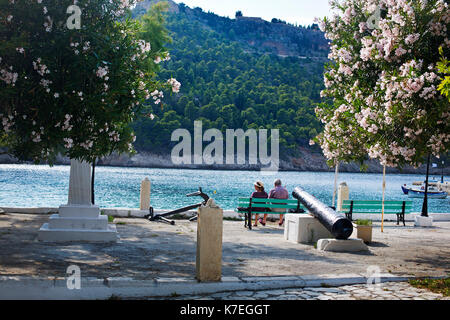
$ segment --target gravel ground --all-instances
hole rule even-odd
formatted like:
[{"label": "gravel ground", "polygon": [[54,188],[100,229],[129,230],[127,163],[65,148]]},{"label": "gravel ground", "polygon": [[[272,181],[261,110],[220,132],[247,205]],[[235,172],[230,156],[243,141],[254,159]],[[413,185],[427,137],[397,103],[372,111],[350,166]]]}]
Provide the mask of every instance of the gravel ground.
[{"label": "gravel ground", "polygon": [[[45,243],[37,241],[37,232],[43,223],[48,222],[49,216],[6,213],[0,216],[0,275],[22,275],[39,277],[50,276],[64,277],[68,266],[74,264],[80,266],[82,275],[88,277],[128,277],[136,279],[149,279],[157,277],[193,277],[195,273],[196,235],[196,223],[183,220],[177,221],[175,226],[138,219],[114,219],[121,239],[118,243],[106,244],[80,243]],[[345,253],[319,252],[313,246],[286,242],[283,238],[283,229],[274,223],[248,231],[243,226],[243,222],[224,221],[223,254],[223,276],[258,276],[366,273],[368,266],[376,265],[384,272],[389,272],[398,275],[433,276],[450,275],[450,222],[437,222],[433,228],[415,228],[410,221],[405,228],[390,222],[385,223],[384,233],[381,233],[379,223],[374,225],[373,236],[373,243],[369,245],[370,253]]]}]

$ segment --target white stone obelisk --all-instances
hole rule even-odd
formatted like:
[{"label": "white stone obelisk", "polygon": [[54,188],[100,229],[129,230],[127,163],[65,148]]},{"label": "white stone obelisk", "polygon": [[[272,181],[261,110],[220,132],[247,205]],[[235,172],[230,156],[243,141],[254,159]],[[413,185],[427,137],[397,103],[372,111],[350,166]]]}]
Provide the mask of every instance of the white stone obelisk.
[{"label": "white stone obelisk", "polygon": [[71,159],[68,205],[60,205],[59,213],[51,216],[49,222],[44,224],[39,231],[38,235],[38,239],[42,241],[52,241],[56,242],[63,241],[82,241],[105,242],[117,241],[118,236],[116,226],[108,224],[108,217],[104,215],[100,215],[100,208],[91,203],[91,167],[89,163]]},{"label": "white stone obelisk", "polygon": [[70,177],[69,186],[69,190],[68,205],[92,205],[91,200],[91,166],[89,163],[72,160],[71,159]]}]

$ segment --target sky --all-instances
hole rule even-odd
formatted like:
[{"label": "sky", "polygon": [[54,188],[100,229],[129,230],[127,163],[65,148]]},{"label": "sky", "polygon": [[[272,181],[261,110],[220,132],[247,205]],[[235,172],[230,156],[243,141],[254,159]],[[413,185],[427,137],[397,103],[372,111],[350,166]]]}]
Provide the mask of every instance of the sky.
[{"label": "sky", "polygon": [[330,11],[328,0],[175,0],[176,3],[183,3],[192,8],[199,7],[206,11],[210,11],[222,16],[234,18],[236,11],[242,11],[244,16],[255,17],[260,17],[270,22],[273,18],[277,18],[293,24],[303,25],[305,26],[314,23],[314,17],[323,17],[329,15]]}]

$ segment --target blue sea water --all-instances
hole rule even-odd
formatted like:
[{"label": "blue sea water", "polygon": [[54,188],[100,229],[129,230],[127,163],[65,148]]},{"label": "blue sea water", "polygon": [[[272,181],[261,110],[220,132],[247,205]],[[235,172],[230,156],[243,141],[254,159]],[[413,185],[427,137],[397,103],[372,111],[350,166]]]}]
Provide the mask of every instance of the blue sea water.
[{"label": "blue sea water", "polygon": [[[185,194],[197,191],[199,186],[223,208],[231,210],[237,206],[236,199],[241,196],[248,197],[253,190],[253,182],[257,180],[263,181],[267,191],[271,189],[274,179],[279,177],[290,193],[296,186],[300,186],[327,204],[331,205],[334,181],[334,172],[280,172],[273,176],[264,176],[258,171],[232,171],[142,168],[96,167],[95,192],[96,204],[106,208],[122,207],[139,208],[140,183],[147,176],[151,181],[151,205],[158,209],[173,209],[198,202],[201,198],[187,198]],[[56,207],[67,202],[70,166],[24,165],[13,165],[1,164],[0,169],[0,207]],[[346,182],[349,187],[351,199],[374,200],[382,198],[382,175],[365,173],[339,173],[339,182]],[[424,180],[424,175],[388,174],[386,178],[386,200],[413,200],[413,211],[420,212],[423,199],[409,199],[401,192],[401,185]],[[429,199],[429,212],[443,212],[450,213],[450,196],[446,199]],[[433,176],[436,180],[441,177]]]}]

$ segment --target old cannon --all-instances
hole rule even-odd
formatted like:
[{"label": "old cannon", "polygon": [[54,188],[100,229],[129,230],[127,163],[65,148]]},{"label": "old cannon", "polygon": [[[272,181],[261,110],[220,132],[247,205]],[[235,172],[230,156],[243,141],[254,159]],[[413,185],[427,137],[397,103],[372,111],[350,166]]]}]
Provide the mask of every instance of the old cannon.
[{"label": "old cannon", "polygon": [[353,231],[353,226],[352,222],[345,217],[345,215],[339,213],[324,204],[316,198],[305,191],[301,187],[296,187],[292,193],[293,197],[299,200],[309,211],[315,218],[317,218],[322,225],[331,232],[332,235],[337,239],[345,240],[349,238]]}]

